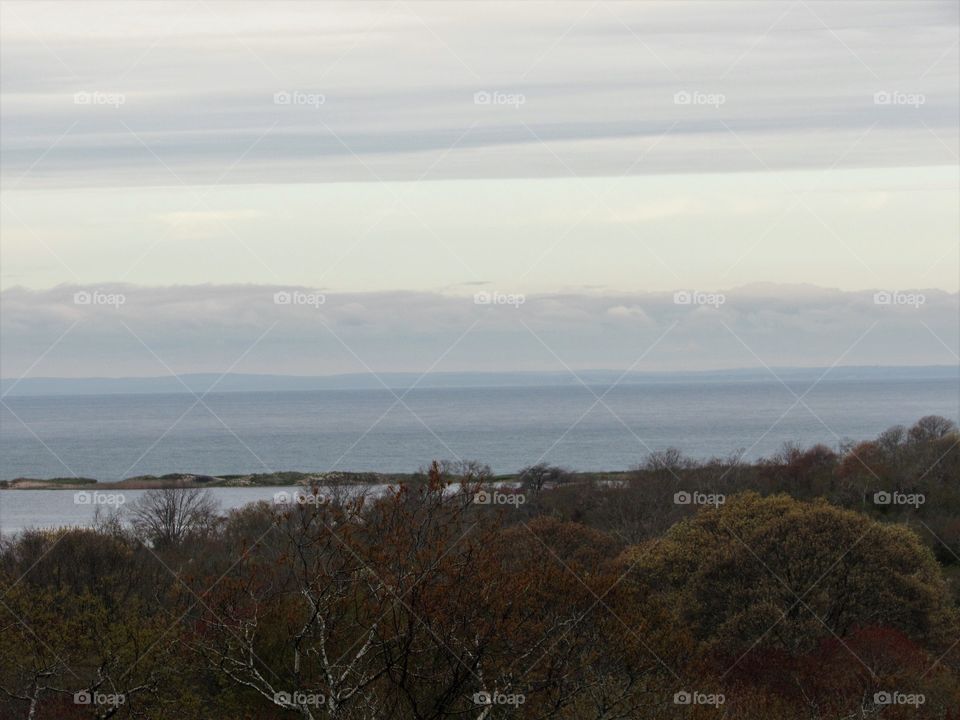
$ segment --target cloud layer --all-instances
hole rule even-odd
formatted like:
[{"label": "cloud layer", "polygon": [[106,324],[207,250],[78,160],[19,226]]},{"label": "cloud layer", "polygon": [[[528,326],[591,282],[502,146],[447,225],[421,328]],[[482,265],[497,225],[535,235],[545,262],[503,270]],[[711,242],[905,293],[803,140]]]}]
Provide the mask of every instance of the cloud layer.
[{"label": "cloud layer", "polygon": [[952,2],[688,2],[510,4],[482,3],[207,3],[193,4],[3,3],[3,181],[28,186],[245,183],[592,175],[661,172],[707,172],[819,167],[914,166],[956,162],[958,5]]},{"label": "cloud layer", "polygon": [[723,290],[689,288],[673,293],[574,293],[522,296],[481,284],[465,294],[397,292],[325,294],[321,289],[281,286],[187,286],[152,288],[117,285],[61,286],[48,290],[11,289],[2,293],[2,377],[150,376],[193,372],[319,375],[356,372],[563,371],[592,368],[648,370],[693,370],[746,367],[957,364],[959,295],[936,290],[892,288],[865,292],[844,292],[808,286],[755,285]]}]

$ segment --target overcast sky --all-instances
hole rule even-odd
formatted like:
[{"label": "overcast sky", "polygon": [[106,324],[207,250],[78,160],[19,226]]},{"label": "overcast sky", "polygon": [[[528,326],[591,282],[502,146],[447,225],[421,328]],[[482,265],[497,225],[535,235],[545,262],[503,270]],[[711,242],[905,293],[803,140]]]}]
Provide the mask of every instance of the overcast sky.
[{"label": "overcast sky", "polygon": [[[423,370],[480,317],[476,346],[447,369],[557,369],[558,358],[543,351],[536,327],[553,336],[548,345],[575,367],[627,367],[649,342],[671,329],[658,364],[689,369],[774,363],[787,365],[956,363],[960,278],[958,6],[956,2],[780,2],[362,3],[236,3],[213,1],[153,3],[2,3],[0,140],[3,375],[158,375],[157,359],[143,348],[104,357],[135,335],[166,351],[176,372],[225,370],[253,342],[262,342],[237,371],[316,373],[358,371],[357,356],[296,355],[296,334],[332,331],[341,346],[358,343],[380,370]],[[260,301],[295,287],[327,298],[318,316]],[[675,305],[677,290],[725,293],[723,306]],[[475,292],[524,294],[524,306],[475,306]],[[121,292],[125,306],[75,305],[73,294]],[[923,294],[924,304],[876,305],[876,291]],[[847,357],[846,348],[869,330],[869,336]]]}]

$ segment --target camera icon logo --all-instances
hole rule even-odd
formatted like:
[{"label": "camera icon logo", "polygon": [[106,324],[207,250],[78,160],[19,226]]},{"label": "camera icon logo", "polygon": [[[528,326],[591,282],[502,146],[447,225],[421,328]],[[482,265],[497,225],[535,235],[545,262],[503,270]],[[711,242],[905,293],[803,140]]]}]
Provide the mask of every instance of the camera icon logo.
[{"label": "camera icon logo", "polygon": [[487,105],[491,104],[492,100],[491,92],[483,91],[479,91],[474,93],[473,97],[475,105]]},{"label": "camera icon logo", "polygon": [[77,692],[73,694],[73,700],[74,704],[81,705],[90,705],[93,700],[92,696],[90,692],[86,690],[82,690]]},{"label": "camera icon logo", "polygon": [[285,91],[275,92],[273,97],[274,99],[274,104],[281,105],[290,105],[292,101],[292,97],[291,93]]},{"label": "camera icon logo", "polygon": [[874,493],[873,500],[875,504],[882,505],[886,505],[890,504],[892,500],[892,494],[886,491],[879,491]]},{"label": "camera icon logo", "polygon": [[87,291],[79,291],[73,294],[73,300],[74,304],[79,305],[90,305],[92,298],[91,294]]},{"label": "camera icon logo", "polygon": [[874,94],[874,103],[878,105],[890,105],[892,101],[892,96],[890,92],[886,91],[879,91]]},{"label": "camera icon logo", "polygon": [[678,105],[687,105],[691,104],[692,100],[692,96],[690,92],[686,91],[679,91],[673,94],[674,103]]},{"label": "camera icon logo", "polygon": [[692,502],[692,498],[690,493],[686,491],[680,491],[674,494],[674,503],[678,505],[688,505]]},{"label": "camera icon logo", "polygon": [[690,692],[686,691],[680,691],[675,693],[673,699],[674,704],[681,705],[688,705],[692,703],[692,696]]},{"label": "camera icon logo", "polygon": [[274,294],[273,299],[275,304],[280,305],[287,305],[291,304],[292,300],[292,296],[290,292],[286,291],[280,291],[275,293]]},{"label": "camera icon logo", "polygon": [[473,501],[474,504],[483,504],[481,505],[491,504],[492,500],[492,497],[490,493],[486,491],[479,491],[474,494]]},{"label": "camera icon logo", "polygon": [[473,695],[472,699],[476,705],[485,706],[492,704],[492,697],[490,693],[486,691],[479,691]]}]

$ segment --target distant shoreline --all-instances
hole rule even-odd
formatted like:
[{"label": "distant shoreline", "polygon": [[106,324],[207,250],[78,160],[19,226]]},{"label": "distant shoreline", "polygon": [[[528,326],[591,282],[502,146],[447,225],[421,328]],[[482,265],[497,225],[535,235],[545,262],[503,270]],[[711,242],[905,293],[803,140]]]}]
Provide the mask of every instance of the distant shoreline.
[{"label": "distant shoreline", "polygon": [[204,394],[209,393],[349,391],[374,390],[378,391],[427,390],[467,390],[471,389],[569,387],[584,383],[598,386],[647,384],[806,381],[911,381],[960,379],[960,369],[951,365],[918,365],[914,366],[868,366],[743,368],[685,371],[627,371],[612,369],[577,369],[574,374],[568,371],[542,372],[434,372],[427,375],[406,372],[358,373],[317,376],[194,373],[174,376],[60,378],[48,377],[0,378],[0,390],[11,397],[64,397],[102,395]]},{"label": "distant shoreline", "polygon": [[[350,485],[372,485],[409,484],[425,481],[425,475],[416,473],[335,472],[314,473],[284,472],[264,474],[210,476],[181,473],[159,476],[140,476],[117,481],[102,481],[90,478],[55,478],[47,479],[19,478],[12,480],[0,480],[0,490],[88,490],[101,488],[135,490],[160,489],[168,487],[213,488],[294,487]],[[570,472],[570,478],[615,479],[632,471]],[[492,475],[490,481],[500,482],[516,480],[519,473]]]},{"label": "distant shoreline", "polygon": [[103,481],[91,478],[52,478],[48,479],[22,478],[0,481],[0,490],[36,489],[51,490],[78,490],[104,487],[114,489],[158,489],[169,487],[211,488],[234,487],[273,487],[352,484],[386,484],[412,481],[418,476],[414,473],[385,474],[368,472],[327,472],[313,473],[291,472],[278,472],[267,474],[229,475],[216,476],[184,473],[176,473],[160,476],[139,476],[116,481]]}]

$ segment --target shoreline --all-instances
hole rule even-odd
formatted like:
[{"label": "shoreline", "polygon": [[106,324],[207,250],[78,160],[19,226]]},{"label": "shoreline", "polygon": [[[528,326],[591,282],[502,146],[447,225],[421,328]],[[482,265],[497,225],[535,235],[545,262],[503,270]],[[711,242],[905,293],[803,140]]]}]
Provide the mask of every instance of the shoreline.
[{"label": "shoreline", "polygon": [[384,484],[414,481],[417,473],[327,472],[311,473],[290,471],[273,473],[234,475],[214,475],[183,473],[172,473],[161,476],[138,476],[116,481],[104,481],[91,478],[21,478],[0,481],[0,490],[77,490],[102,488],[135,490],[174,487],[200,488],[231,487],[239,488],[307,486],[321,483],[327,485],[354,484]]},{"label": "shoreline", "polygon": [[[291,471],[272,473],[216,476],[185,473],[174,473],[161,476],[139,476],[116,481],[102,481],[91,478],[53,478],[49,479],[21,478],[10,480],[0,480],[0,490],[71,490],[116,489],[141,490],[175,487],[204,488],[305,487],[316,485],[332,486],[343,485],[374,485],[409,484],[425,481],[427,477],[422,473],[389,473],[340,471],[311,473]],[[572,479],[616,479],[633,472],[629,470],[615,471],[585,471],[568,473]],[[495,482],[513,481],[518,479],[518,472],[490,476],[486,481]]]}]

